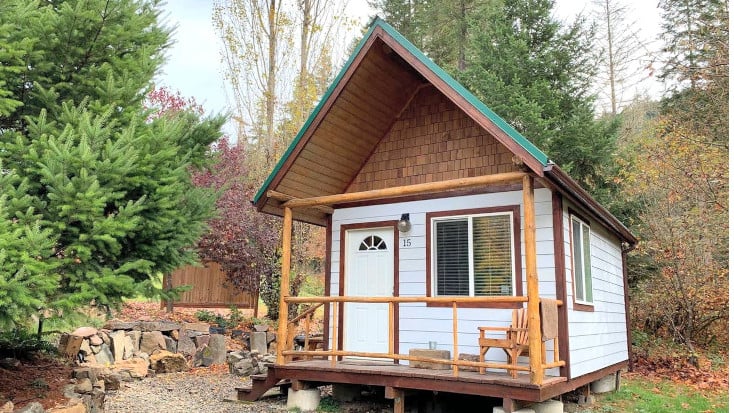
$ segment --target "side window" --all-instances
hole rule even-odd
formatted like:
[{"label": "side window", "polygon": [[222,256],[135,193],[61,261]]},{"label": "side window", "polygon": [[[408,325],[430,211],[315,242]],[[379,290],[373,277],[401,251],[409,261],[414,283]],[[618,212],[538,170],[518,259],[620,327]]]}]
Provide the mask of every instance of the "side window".
[{"label": "side window", "polygon": [[573,263],[574,293],[575,301],[582,304],[593,304],[591,264],[590,239],[590,229],[589,225],[582,221],[578,217],[571,215],[572,235],[571,242]]}]

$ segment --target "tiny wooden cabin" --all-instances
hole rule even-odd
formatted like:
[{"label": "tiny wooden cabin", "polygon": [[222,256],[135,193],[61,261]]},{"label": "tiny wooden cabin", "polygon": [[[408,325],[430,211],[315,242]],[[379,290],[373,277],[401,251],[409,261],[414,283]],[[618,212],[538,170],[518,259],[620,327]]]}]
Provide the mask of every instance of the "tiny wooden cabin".
[{"label": "tiny wooden cabin", "polygon": [[[389,397],[408,389],[432,390],[503,398],[506,410],[513,410],[514,401],[543,401],[626,368],[629,356],[629,338],[625,254],[636,242],[635,236],[536,147],[459,84],[384,21],[377,19],[254,199],[259,211],[284,217],[283,266],[277,361],[267,383],[287,378],[299,383],[348,383],[384,386]],[[327,227],[325,297],[288,296],[292,219]],[[471,356],[479,354],[479,327],[507,327],[518,308],[527,308],[526,349],[517,364],[509,363],[503,348],[489,348],[483,363]],[[286,303],[323,305],[325,317],[323,349],[295,352],[290,345],[293,329],[287,318]],[[544,329],[549,322],[557,324],[556,340],[544,341]],[[552,318],[541,320],[541,301],[553,304]]]}]

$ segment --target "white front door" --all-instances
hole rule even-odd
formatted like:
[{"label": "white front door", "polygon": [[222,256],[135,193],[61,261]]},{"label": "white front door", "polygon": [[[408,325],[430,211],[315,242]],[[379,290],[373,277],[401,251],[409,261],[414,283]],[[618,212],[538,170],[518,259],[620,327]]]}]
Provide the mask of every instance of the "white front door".
[{"label": "white front door", "polygon": [[[345,286],[344,291],[346,296],[355,296],[378,297],[393,296],[394,286],[394,227],[351,230],[346,232],[345,272],[344,277]],[[381,353],[391,352],[388,348],[388,303],[346,303],[344,307],[344,347],[346,351]]]}]

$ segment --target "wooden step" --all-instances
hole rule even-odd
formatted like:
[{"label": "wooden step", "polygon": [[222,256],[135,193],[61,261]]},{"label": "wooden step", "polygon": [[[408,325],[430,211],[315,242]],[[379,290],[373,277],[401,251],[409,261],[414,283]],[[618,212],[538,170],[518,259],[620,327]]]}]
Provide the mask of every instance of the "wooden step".
[{"label": "wooden step", "polygon": [[237,400],[244,401],[254,401],[258,399],[269,390],[274,387],[280,387],[281,393],[284,393],[291,383],[289,379],[277,380],[277,379],[272,372],[274,370],[269,370],[267,374],[259,374],[251,376],[252,384],[248,386],[240,387],[236,387],[235,389],[237,393]]},{"label": "wooden step", "polygon": [[268,375],[266,372],[265,374],[261,374],[251,375],[250,377],[253,382],[258,381],[265,381],[268,379]]}]

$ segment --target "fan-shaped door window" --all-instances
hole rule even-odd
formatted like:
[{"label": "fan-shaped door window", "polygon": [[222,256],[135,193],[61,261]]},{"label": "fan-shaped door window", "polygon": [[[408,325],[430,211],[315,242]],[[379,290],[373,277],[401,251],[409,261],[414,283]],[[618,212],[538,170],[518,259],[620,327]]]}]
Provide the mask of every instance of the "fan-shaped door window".
[{"label": "fan-shaped door window", "polygon": [[387,246],[385,242],[381,237],[372,235],[364,238],[359,247],[359,251],[382,250],[387,250]]}]

